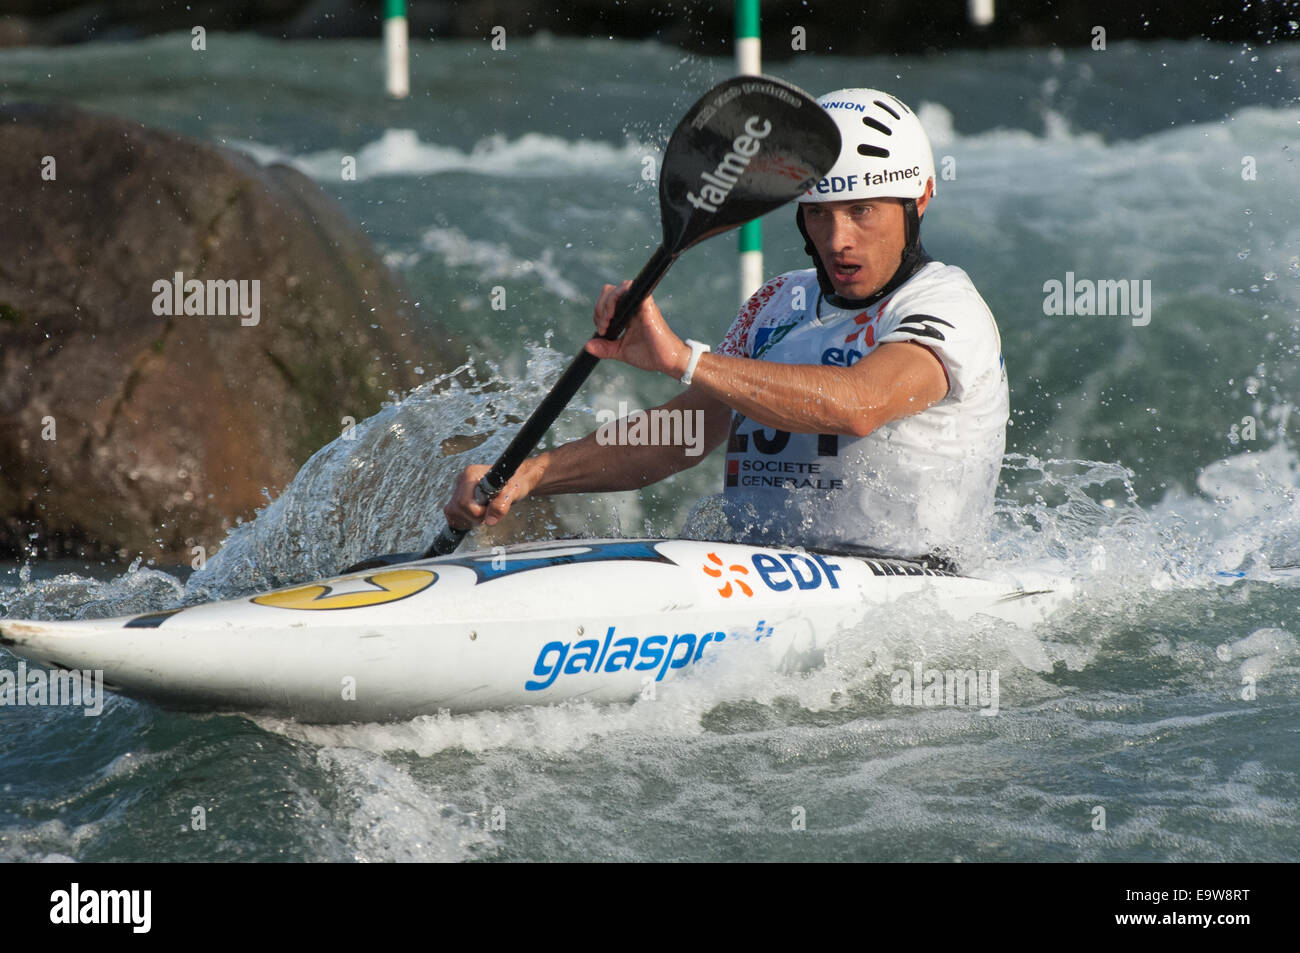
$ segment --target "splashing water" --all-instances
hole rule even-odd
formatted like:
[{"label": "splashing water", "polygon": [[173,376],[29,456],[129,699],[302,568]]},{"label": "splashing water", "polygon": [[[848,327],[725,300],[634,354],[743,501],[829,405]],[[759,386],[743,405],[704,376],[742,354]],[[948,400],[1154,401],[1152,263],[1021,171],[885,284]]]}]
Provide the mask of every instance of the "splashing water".
[{"label": "splashing water", "polygon": [[512,380],[493,366],[487,380],[478,380],[473,361],[417,388],[401,400],[395,401],[318,451],[303,466],[284,492],[248,522],[237,526],[205,567],[190,578],[185,593],[185,602],[205,601],[309,579],[336,575],[348,565],[378,553],[421,551],[443,522],[442,509],[454,479],[466,465],[494,460],[514,435],[518,422],[529,413],[564,367],[564,356],[544,346],[531,346],[525,371]]}]

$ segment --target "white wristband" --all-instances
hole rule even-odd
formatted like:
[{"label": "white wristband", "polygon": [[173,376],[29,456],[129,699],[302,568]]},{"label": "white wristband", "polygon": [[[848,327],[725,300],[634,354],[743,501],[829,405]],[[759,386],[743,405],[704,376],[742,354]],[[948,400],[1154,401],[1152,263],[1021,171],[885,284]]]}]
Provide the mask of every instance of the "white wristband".
[{"label": "white wristband", "polygon": [[687,385],[691,383],[693,375],[702,354],[711,351],[710,346],[694,340],[688,339],[684,342],[691,348],[691,354],[685,371],[680,379],[680,383]]}]

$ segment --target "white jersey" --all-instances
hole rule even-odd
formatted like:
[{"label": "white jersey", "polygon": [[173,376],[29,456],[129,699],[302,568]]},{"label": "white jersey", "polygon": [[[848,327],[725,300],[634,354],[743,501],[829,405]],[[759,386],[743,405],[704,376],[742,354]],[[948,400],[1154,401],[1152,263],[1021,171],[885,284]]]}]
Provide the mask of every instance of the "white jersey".
[{"label": "white jersey", "polygon": [[1008,390],[998,331],[991,312],[963,270],[931,260],[883,300],[859,311],[834,307],[822,296],[814,269],[792,272],[769,281],[746,303],[716,353],[787,364],[851,366],[883,343],[911,341],[927,347],[940,361],[950,384],[947,396],[927,410],[883,425],[865,437],[790,433],[769,429],[733,411],[726,455],[724,502],[730,528],[738,541],[869,548],[885,554],[918,555],[955,549],[987,536],[1005,442],[1009,409]]}]

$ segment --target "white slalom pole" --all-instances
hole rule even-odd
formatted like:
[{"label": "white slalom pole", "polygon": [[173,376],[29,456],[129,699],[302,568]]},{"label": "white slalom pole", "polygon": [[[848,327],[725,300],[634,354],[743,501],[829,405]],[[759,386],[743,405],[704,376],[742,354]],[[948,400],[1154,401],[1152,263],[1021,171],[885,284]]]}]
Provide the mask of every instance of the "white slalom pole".
[{"label": "white slalom pole", "polygon": [[968,0],[968,18],[973,25],[983,27],[992,24],[995,18],[994,9],[994,0]]},{"label": "white slalom pole", "polygon": [[[736,70],[738,74],[757,75],[761,73],[761,53],[759,0],[737,0],[735,15]],[[740,301],[742,305],[761,285],[764,277],[761,232],[761,223],[756,220],[742,226],[739,237],[739,281]]]},{"label": "white slalom pole", "polygon": [[409,93],[409,59],[408,26],[405,0],[385,0],[384,37],[386,68],[386,85],[388,96],[397,99],[405,98]]}]

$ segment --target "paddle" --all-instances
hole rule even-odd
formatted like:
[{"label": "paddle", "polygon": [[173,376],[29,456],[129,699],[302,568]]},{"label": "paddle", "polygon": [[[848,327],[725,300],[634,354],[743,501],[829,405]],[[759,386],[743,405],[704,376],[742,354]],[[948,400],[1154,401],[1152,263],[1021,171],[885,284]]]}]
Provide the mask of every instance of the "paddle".
[{"label": "paddle", "polygon": [[[771,77],[738,76],[713,87],[687,113],[670,137],[661,167],[659,193],[663,241],[619,301],[604,338],[615,340],[679,255],[692,246],[779,207],[804,192],[830,169],[839,154],[840,136],[832,119],[803,90]],[[578,354],[474,491],[477,502],[486,504],[497,495],[536,446],[600,360],[584,350]],[[453,552],[468,532],[446,526],[422,557],[428,558]],[[349,572],[416,558],[412,553],[373,558],[350,568]]]}]

